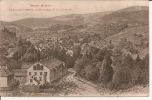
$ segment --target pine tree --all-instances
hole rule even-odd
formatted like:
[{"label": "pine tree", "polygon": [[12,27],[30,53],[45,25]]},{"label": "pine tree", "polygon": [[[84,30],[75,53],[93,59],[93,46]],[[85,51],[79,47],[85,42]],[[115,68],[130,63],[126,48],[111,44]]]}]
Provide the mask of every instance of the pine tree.
[{"label": "pine tree", "polygon": [[99,81],[103,83],[107,83],[112,81],[113,71],[113,69],[111,65],[112,63],[112,59],[111,61],[110,55],[106,55],[104,58],[103,63],[102,61],[102,65],[100,69],[100,74]]}]

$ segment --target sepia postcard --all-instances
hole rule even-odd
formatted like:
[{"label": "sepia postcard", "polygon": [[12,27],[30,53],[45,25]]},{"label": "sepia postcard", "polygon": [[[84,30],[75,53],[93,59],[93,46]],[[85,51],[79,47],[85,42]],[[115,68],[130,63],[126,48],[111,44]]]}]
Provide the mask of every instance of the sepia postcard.
[{"label": "sepia postcard", "polygon": [[3,97],[88,97],[107,97],[111,96],[128,97],[128,96],[139,97],[143,96],[145,97],[149,96],[149,0],[1,0],[0,3],[0,96]]}]

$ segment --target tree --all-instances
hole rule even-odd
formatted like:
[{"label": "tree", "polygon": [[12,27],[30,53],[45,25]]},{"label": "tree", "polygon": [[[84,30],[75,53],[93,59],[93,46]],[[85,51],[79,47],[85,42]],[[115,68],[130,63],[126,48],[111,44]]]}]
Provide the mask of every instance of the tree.
[{"label": "tree", "polygon": [[38,49],[35,51],[37,55],[38,61],[40,61],[40,50]]},{"label": "tree", "polygon": [[54,48],[52,52],[52,54],[56,59],[58,56],[58,52],[56,48]]},{"label": "tree", "polygon": [[27,48],[27,53],[29,53],[34,54],[35,50],[34,45],[32,43],[28,49]]},{"label": "tree", "polygon": [[65,63],[68,68],[73,68],[75,63],[75,61],[74,57],[69,56],[67,55]]},{"label": "tree", "polygon": [[100,69],[100,74],[99,81],[105,84],[112,81],[113,71],[113,69],[111,65],[112,63],[112,59],[111,61],[110,55],[106,55],[104,58],[102,65]]},{"label": "tree", "polygon": [[130,68],[134,67],[133,66],[133,60],[132,56],[128,54],[127,56],[125,55],[123,55],[122,60],[122,67],[125,66],[129,67]]},{"label": "tree", "polygon": [[114,84],[115,88],[117,88],[124,84],[126,84],[127,86],[127,84],[132,82],[131,73],[131,71],[128,67],[124,66],[122,68],[122,64],[118,64],[117,67],[117,69],[116,69],[114,74],[113,77],[112,83]]},{"label": "tree", "polygon": [[74,50],[74,56],[76,59],[80,57],[81,47],[79,46],[75,46],[73,52]]},{"label": "tree", "polygon": [[45,48],[40,54],[40,58],[43,59],[49,57],[51,57],[52,51],[50,48]]},{"label": "tree", "polygon": [[65,61],[66,59],[66,51],[63,47],[63,49],[59,51],[58,57],[61,61]]},{"label": "tree", "polygon": [[139,56],[140,55],[137,55],[136,62],[139,62],[141,60]]},{"label": "tree", "polygon": [[13,59],[10,59],[7,64],[9,65],[7,66],[11,69],[20,69],[22,64],[22,63],[23,62],[19,61]]},{"label": "tree", "polygon": [[12,56],[13,59],[18,60],[26,53],[26,47],[22,46],[17,46],[14,51],[14,54]]},{"label": "tree", "polygon": [[89,64],[87,67],[86,65],[84,71],[85,69],[85,75],[86,79],[91,81],[96,82],[97,81],[99,77],[99,72],[100,74],[99,69],[100,68],[96,67],[97,62],[96,64]]},{"label": "tree", "polygon": [[23,39],[20,39],[16,41],[16,45],[18,46],[22,46],[23,45],[22,40]]},{"label": "tree", "polygon": [[13,79],[9,84],[9,85],[12,89],[16,89],[20,84],[19,80]]},{"label": "tree", "polygon": [[81,58],[77,59],[75,63],[74,68],[76,70],[76,74],[79,75],[80,75],[81,70],[84,69],[85,66],[89,63],[89,59],[85,56],[82,57],[84,58]]},{"label": "tree", "polygon": [[38,61],[38,58],[36,54],[27,53],[26,52],[22,58],[22,61],[27,62],[33,62]]},{"label": "tree", "polygon": [[103,61],[104,57],[104,51],[101,49],[98,53],[95,58],[101,61]]}]

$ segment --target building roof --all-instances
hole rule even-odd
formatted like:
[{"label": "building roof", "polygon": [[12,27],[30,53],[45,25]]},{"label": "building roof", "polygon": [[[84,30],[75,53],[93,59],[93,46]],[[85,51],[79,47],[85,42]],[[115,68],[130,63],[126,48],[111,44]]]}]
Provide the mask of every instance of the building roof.
[{"label": "building roof", "polygon": [[13,74],[7,67],[8,66],[0,66],[0,77],[5,77],[9,76]]},{"label": "building roof", "polygon": [[49,59],[45,59],[38,62],[45,66],[49,68],[50,69],[55,67],[63,63],[62,62],[62,61],[59,60],[55,58],[47,58]]},{"label": "building roof", "polygon": [[23,77],[23,76],[27,76],[27,70],[15,69],[12,71],[14,72],[14,76]]},{"label": "building roof", "polygon": [[22,69],[27,69],[33,65],[34,64],[36,63],[34,62],[22,62],[21,70]]}]

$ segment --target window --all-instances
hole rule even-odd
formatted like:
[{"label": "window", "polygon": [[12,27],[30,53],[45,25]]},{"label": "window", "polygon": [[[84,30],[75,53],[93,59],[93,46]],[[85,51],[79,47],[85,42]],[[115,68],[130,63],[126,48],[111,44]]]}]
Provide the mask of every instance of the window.
[{"label": "window", "polygon": [[33,70],[43,70],[43,65],[38,64],[33,66]]},{"label": "window", "polygon": [[42,81],[42,77],[39,77],[39,81]]},{"label": "window", "polygon": [[36,70],[36,66],[34,64],[33,69],[34,70]]},{"label": "window", "polygon": [[29,72],[29,75],[31,75],[31,72]]},{"label": "window", "polygon": [[43,74],[47,76],[47,72],[43,72],[45,73]]},{"label": "window", "polygon": [[40,69],[41,70],[43,70],[43,66],[41,64]]},{"label": "window", "polygon": [[30,83],[34,82],[33,81],[33,79],[30,79]]},{"label": "window", "polygon": [[40,75],[42,75],[42,72],[40,72]]},{"label": "window", "polygon": [[37,75],[37,72],[35,72],[35,75]]},{"label": "window", "polygon": [[37,64],[37,70],[40,70],[40,64]]}]

